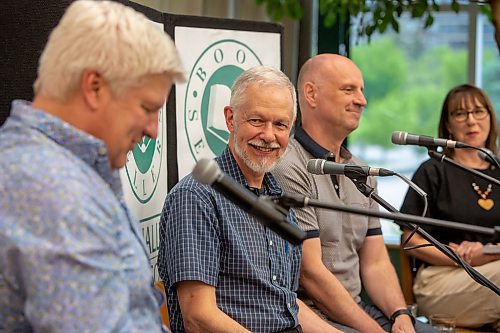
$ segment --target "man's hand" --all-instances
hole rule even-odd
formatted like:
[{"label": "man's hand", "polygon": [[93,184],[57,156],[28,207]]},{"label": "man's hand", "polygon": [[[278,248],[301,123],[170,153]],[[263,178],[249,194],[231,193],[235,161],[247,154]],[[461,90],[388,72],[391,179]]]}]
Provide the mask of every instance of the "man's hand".
[{"label": "man's hand", "polygon": [[394,325],[393,323],[391,332],[394,333],[415,333],[415,331],[411,318],[407,315],[399,315],[395,320]]}]

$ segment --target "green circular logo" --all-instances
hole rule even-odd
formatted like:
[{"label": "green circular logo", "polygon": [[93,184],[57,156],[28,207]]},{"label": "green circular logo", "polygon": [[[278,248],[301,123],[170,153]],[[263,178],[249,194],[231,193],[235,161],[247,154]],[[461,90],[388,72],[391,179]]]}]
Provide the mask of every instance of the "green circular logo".
[{"label": "green circular logo", "polygon": [[152,197],[156,189],[161,169],[163,148],[164,128],[163,129],[165,111],[165,104],[161,109],[158,116],[159,121],[157,138],[153,139],[148,137],[143,137],[141,142],[135,145],[133,151],[130,151],[127,156],[127,162],[125,166],[125,170],[130,187],[137,200],[143,204],[148,202]]},{"label": "green circular logo", "polygon": [[190,152],[195,161],[202,157],[218,155],[222,152],[228,143],[229,133],[226,126],[223,108],[229,104],[232,84],[239,75],[246,69],[263,64],[255,53],[242,42],[231,39],[225,39],[215,42],[206,48],[199,57],[192,68],[187,85],[185,97],[184,122]]}]

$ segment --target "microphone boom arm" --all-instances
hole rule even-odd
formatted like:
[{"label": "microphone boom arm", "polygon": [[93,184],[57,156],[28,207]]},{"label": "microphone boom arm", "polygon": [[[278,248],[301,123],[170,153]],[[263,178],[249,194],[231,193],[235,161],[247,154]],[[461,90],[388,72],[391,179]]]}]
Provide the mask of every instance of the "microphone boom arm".
[{"label": "microphone boom arm", "polygon": [[469,225],[455,222],[439,220],[435,219],[400,213],[393,207],[380,198],[370,186],[365,184],[367,187],[372,189],[369,193],[371,197],[388,210],[393,212],[385,212],[369,210],[355,207],[349,207],[345,205],[323,203],[318,200],[309,198],[298,194],[285,194],[281,197],[277,199],[280,204],[288,208],[297,207],[305,207],[309,206],[314,207],[335,210],[350,213],[393,220],[399,225],[416,230],[416,232],[452,260],[464,268],[469,275],[477,282],[490,289],[500,296],[500,288],[494,284],[469,265],[467,262],[460,260],[454,252],[443,244],[438,241],[427,232],[412,223],[456,229],[471,232],[489,235],[497,238],[499,233],[498,229]]},{"label": "microphone boom arm", "polygon": [[428,151],[429,156],[441,162],[445,162],[455,166],[461,169],[474,174],[475,175],[495,184],[495,185],[500,186],[500,180],[494,178],[490,176],[476,170],[469,168],[468,168],[448,157],[443,153],[440,153],[434,150],[430,149]]}]

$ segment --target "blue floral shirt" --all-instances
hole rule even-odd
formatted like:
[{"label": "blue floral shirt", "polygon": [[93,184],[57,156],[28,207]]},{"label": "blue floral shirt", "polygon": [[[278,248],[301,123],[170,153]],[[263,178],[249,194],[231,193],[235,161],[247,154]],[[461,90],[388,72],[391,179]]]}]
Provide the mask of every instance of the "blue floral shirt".
[{"label": "blue floral shirt", "polygon": [[24,101],[14,101],[11,115],[0,131],[0,332],[90,332],[161,332],[159,297],[153,286],[148,256],[138,229],[138,224],[124,203],[118,171],[110,169],[105,143],[34,107]]}]

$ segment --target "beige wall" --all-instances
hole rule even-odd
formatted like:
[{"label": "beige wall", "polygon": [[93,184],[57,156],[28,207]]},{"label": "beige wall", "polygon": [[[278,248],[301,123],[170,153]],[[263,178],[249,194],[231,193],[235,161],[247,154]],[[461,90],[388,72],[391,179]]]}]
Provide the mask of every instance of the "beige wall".
[{"label": "beige wall", "polygon": [[[159,11],[173,14],[177,14],[238,19],[269,22],[271,21],[266,14],[264,6],[258,6],[255,0],[131,0],[137,3],[153,8]],[[284,62],[283,67],[284,71],[295,84],[297,72],[298,44],[299,22],[286,19],[279,23],[284,26],[284,47],[282,51],[284,56]]]}]

